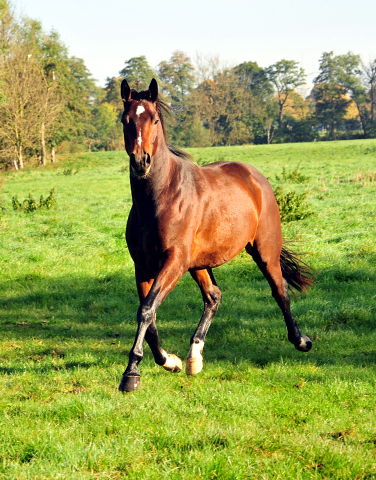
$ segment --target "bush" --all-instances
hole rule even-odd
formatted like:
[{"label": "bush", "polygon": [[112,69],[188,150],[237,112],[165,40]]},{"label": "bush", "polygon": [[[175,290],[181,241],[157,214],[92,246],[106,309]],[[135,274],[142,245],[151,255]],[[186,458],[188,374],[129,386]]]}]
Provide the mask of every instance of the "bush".
[{"label": "bush", "polygon": [[296,191],[292,191],[285,194],[283,191],[283,187],[280,185],[275,188],[274,192],[277,203],[279,208],[281,220],[283,222],[289,222],[297,220],[301,220],[311,216],[313,212],[310,209],[308,205],[305,201],[307,197],[307,193],[298,194]]},{"label": "bush", "polygon": [[288,171],[284,166],[282,172],[282,176],[275,175],[277,182],[292,183],[303,183],[310,179],[309,178],[309,177],[304,175],[299,171],[301,163],[300,161],[299,163],[294,170]]},{"label": "bush", "polygon": [[29,213],[37,210],[44,209],[54,209],[56,203],[55,194],[55,189],[53,188],[50,192],[49,196],[45,200],[42,194],[40,198],[39,205],[30,192],[29,197],[21,203],[18,199],[17,195],[12,197],[12,206],[15,211],[21,211],[25,213]]}]

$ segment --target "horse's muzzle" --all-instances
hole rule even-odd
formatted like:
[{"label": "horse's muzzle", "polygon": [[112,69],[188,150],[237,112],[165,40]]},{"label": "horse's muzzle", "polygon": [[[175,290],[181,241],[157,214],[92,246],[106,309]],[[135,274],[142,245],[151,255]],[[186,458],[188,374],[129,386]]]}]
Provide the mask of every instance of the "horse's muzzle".
[{"label": "horse's muzzle", "polygon": [[130,157],[130,165],[132,170],[135,175],[135,176],[140,177],[140,178],[145,176],[149,173],[151,162],[151,158],[149,154],[147,153],[142,154],[144,155],[137,155],[133,153],[132,153]]}]

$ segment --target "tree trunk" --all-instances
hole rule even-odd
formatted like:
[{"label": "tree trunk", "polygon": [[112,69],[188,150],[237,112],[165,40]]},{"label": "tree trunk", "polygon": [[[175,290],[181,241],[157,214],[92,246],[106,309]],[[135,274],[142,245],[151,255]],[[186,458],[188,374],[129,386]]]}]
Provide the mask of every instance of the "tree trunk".
[{"label": "tree trunk", "polygon": [[374,113],[375,113],[374,109],[376,105],[375,97],[376,91],[376,86],[372,86],[370,90],[370,101],[371,113],[371,117],[372,123],[375,119],[375,117]]},{"label": "tree trunk", "polygon": [[361,127],[363,131],[363,134],[364,138],[367,138],[367,123],[366,116],[362,110],[361,109],[361,105],[356,102],[356,106],[358,111],[359,118]]},{"label": "tree trunk", "polygon": [[41,126],[41,164],[45,166],[46,166],[46,157],[45,138],[45,128],[44,121]]},{"label": "tree trunk", "polygon": [[16,171],[17,169],[18,171],[18,166],[16,157],[14,157],[13,159],[13,163]]},{"label": "tree trunk", "polygon": [[283,113],[283,106],[280,105],[279,108],[278,123],[279,127],[282,127]]},{"label": "tree trunk", "polygon": [[19,164],[19,168],[22,169],[24,168],[23,160],[22,149],[22,145],[19,146],[18,156]]},{"label": "tree trunk", "polygon": [[55,163],[55,151],[54,146],[51,151],[51,163]]}]

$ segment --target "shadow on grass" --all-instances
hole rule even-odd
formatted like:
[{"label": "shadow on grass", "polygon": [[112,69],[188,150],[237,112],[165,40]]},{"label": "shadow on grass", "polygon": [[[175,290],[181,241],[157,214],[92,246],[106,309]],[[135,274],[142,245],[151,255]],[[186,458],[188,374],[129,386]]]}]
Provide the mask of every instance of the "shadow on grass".
[{"label": "shadow on grass", "polygon": [[[311,336],[315,346],[309,354],[299,352],[289,343],[282,315],[270,293],[268,284],[253,263],[238,265],[234,262],[216,270],[217,281],[224,294],[221,306],[208,333],[205,349],[205,362],[228,362],[232,364],[247,362],[260,368],[283,359],[294,363],[376,365],[376,355],[374,337],[374,322],[375,300],[374,291],[375,273],[362,270],[352,271],[336,268],[320,272],[315,285],[308,296],[300,296],[292,302],[292,309],[303,332]],[[4,297],[0,301],[1,320],[3,341],[13,342],[40,339],[58,344],[66,342],[62,352],[54,348],[39,347],[23,355],[32,360],[57,359],[57,365],[43,364],[42,369],[63,369],[89,368],[107,361],[125,363],[125,357],[132,346],[136,329],[136,316],[138,300],[133,276],[119,272],[113,275],[87,278],[72,277],[52,278],[18,278],[0,285]],[[202,313],[202,301],[198,287],[188,275],[183,277],[158,311],[158,327],[163,347],[185,358],[189,348],[189,340],[195,329]],[[0,367],[0,371],[10,374],[22,367]],[[102,342],[100,349],[92,349],[93,342]],[[89,352],[91,358],[72,359]],[[150,351],[146,348],[146,359],[152,362]],[[365,300],[373,298],[373,303]]]}]

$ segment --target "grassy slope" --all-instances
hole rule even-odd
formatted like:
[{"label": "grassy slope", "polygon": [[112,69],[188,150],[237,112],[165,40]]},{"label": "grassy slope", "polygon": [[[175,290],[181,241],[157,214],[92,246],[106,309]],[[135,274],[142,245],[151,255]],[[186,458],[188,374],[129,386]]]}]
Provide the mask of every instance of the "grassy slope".
[{"label": "grassy slope", "polygon": [[[317,269],[317,282],[309,294],[292,301],[292,309],[304,333],[314,341],[312,352],[303,355],[288,343],[283,319],[261,274],[245,254],[215,271],[216,279],[224,295],[222,304],[209,332],[204,352],[204,371],[195,378],[170,374],[154,364],[148,346],[141,366],[142,390],[123,396],[116,390],[135,334],[136,295],[132,265],[123,236],[131,201],[128,174],[121,171],[125,163],[125,153],[113,152],[61,157],[57,166],[8,174],[0,199],[7,210],[0,215],[1,244],[0,319],[3,328],[0,344],[0,478],[153,478],[376,478],[375,364],[376,360],[375,308],[376,252],[375,241],[376,140],[288,145],[198,149],[190,151],[202,162],[224,159],[251,162],[273,182],[284,166],[290,171],[301,162],[300,172],[310,177],[306,183],[285,185],[300,192],[308,188],[313,217],[284,226],[284,237],[303,240],[308,262]],[[164,348],[185,358],[189,347],[189,339],[202,313],[200,291],[189,277],[185,275],[160,309],[158,324]],[[47,195],[52,187],[56,187],[57,209],[25,215],[11,210],[11,196]],[[75,175],[63,175],[64,168],[82,166]]]}]

